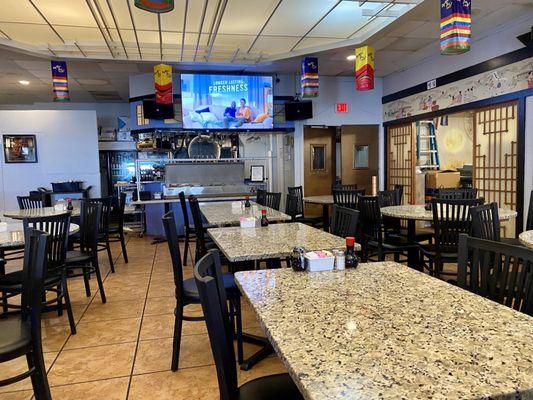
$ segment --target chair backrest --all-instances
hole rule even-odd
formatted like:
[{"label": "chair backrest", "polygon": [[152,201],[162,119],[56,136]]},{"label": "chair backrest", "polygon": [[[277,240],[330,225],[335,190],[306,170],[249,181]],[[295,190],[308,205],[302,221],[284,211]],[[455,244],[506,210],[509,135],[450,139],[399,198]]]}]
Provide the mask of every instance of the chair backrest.
[{"label": "chair backrest", "polygon": [[65,213],[57,215],[45,217],[31,218],[26,218],[23,220],[24,230],[31,229],[47,232],[49,234],[48,243],[45,259],[46,259],[46,275],[51,276],[60,273],[64,267],[67,253],[71,213]]},{"label": "chair backrest", "polygon": [[357,184],[335,184],[334,186],[333,184],[332,190],[354,190],[358,188]]},{"label": "chair backrest", "polygon": [[348,208],[357,209],[358,207],[358,198],[365,195],[365,189],[347,189],[349,190],[341,189],[333,189],[333,196],[334,204],[344,207]]},{"label": "chair backrest", "polygon": [[38,198],[39,197],[29,196],[17,196],[17,200],[19,205],[19,209],[21,210],[30,209],[34,209],[43,208],[44,206],[42,197]]},{"label": "chair backrest", "polygon": [[21,313],[21,317],[25,320],[29,320],[32,340],[41,340],[41,326],[40,317],[41,313],[46,261],[46,253],[48,245],[49,234],[32,228],[25,228],[25,243],[23,267],[23,274],[24,278],[22,286]]},{"label": "chair backrest", "polygon": [[206,323],[216,367],[221,400],[236,400],[238,396],[238,384],[233,341],[233,331],[230,323],[225,291],[222,276],[219,253],[215,250],[211,250],[196,263],[194,270],[194,276],[196,281]]},{"label": "chair backrest", "polygon": [[435,242],[437,246],[437,253],[445,247],[451,248],[455,251],[458,245],[459,235],[463,233],[469,235],[471,228],[471,219],[470,208],[483,204],[483,199],[446,199],[434,198],[432,201],[433,223],[435,232]]},{"label": "chair backrest", "polygon": [[190,223],[189,216],[185,194],[182,190],[178,195],[179,196],[180,204],[183,216],[184,225],[184,229],[186,233],[190,233]]},{"label": "chair backrest", "polygon": [[528,214],[526,222],[526,229],[524,230],[533,230],[533,189],[530,196],[529,208],[528,210]]},{"label": "chair backrest", "polygon": [[266,192],[263,206],[269,207],[271,208],[279,211],[281,198],[281,193],[270,192]]},{"label": "chair backrest", "polygon": [[400,205],[398,202],[399,199],[397,190],[384,190],[378,192],[378,196],[380,207],[384,207]]},{"label": "chair backrest", "polygon": [[473,207],[470,208],[470,211],[472,220],[471,235],[474,237],[488,240],[497,241],[501,241],[500,230],[500,224],[497,203],[494,202]]},{"label": "chair backrest", "polygon": [[256,202],[257,204],[265,206],[266,205],[265,203],[266,191],[262,189],[257,189],[256,194]]},{"label": "chair backrest", "polygon": [[303,194],[303,190],[302,186],[299,186],[295,187],[288,187],[288,194],[296,197],[297,200],[296,205],[296,217],[300,217],[298,216],[304,217],[304,211]]},{"label": "chair backrest", "polygon": [[365,241],[372,240],[382,243],[383,239],[383,224],[381,212],[379,204],[379,200],[378,196],[360,196],[359,201],[359,225],[363,234]]},{"label": "chair backrest", "polygon": [[458,276],[458,285],[467,290],[517,310],[533,316],[533,250],[524,247],[469,237],[465,234],[461,234],[459,241]]},{"label": "chair backrest", "polygon": [[397,204],[400,205],[402,204],[403,197],[404,187],[403,185],[393,185],[393,190],[395,190],[397,194]]},{"label": "chair backrest", "polygon": [[162,220],[163,224],[171,258],[175,288],[176,288],[176,298],[183,298],[183,270],[181,254],[180,255],[179,241],[176,227],[176,223],[173,210],[163,215]]},{"label": "chair backrest", "polygon": [[103,204],[100,202],[94,202],[89,199],[83,199],[80,203],[80,251],[96,252],[99,238],[99,231],[102,215]]},{"label": "chair backrest", "polygon": [[476,188],[442,188],[438,190],[438,198],[443,199],[476,199],[478,191]]},{"label": "chair backrest", "polygon": [[357,232],[357,227],[359,216],[359,211],[337,205],[333,205],[333,212],[331,225],[330,229],[330,233],[337,236],[345,238],[351,236],[356,238]]},{"label": "chair backrest", "polygon": [[118,213],[118,223],[119,231],[122,231],[124,226],[124,216],[126,204],[127,193],[123,192],[121,192],[119,198],[117,211]]},{"label": "chair backrest", "polygon": [[201,211],[199,205],[198,199],[194,196],[190,195],[188,199],[194,225],[196,237],[196,252],[195,261],[197,261],[207,253],[206,246],[205,231],[203,225],[203,221]]},{"label": "chair backrest", "polygon": [[97,203],[102,205],[101,219],[99,225],[99,233],[107,234],[109,229],[109,225],[110,215],[112,208],[113,196],[107,196],[109,197],[97,198],[86,199],[82,200],[84,201],[92,203]]},{"label": "chair backrest", "polygon": [[286,197],[285,214],[286,214],[290,216],[292,220],[295,220],[298,215],[298,200],[297,196],[289,194],[288,193]]}]

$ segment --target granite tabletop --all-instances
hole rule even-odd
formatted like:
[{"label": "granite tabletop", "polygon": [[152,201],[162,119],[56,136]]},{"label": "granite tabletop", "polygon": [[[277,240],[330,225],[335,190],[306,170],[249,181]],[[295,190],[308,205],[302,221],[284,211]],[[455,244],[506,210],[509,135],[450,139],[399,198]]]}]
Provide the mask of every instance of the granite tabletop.
[{"label": "granite tabletop", "polygon": [[533,230],[529,230],[531,231],[526,231],[520,234],[519,237],[520,242],[526,246],[526,247],[533,248]]},{"label": "granite tabletop", "polygon": [[[211,228],[206,231],[212,237],[214,242],[231,262],[277,258],[283,258],[291,255],[294,247],[299,246],[304,247],[307,251],[341,249],[345,249],[345,239],[300,223],[286,223],[282,224],[272,224],[266,227],[248,228],[233,227],[219,228]],[[360,250],[360,245],[356,243],[356,251]]]},{"label": "granite tabletop", "polygon": [[[385,207],[381,208],[381,212],[383,216],[405,219],[417,220],[424,221],[433,221],[433,215],[431,210],[426,210],[424,205],[401,205],[399,206],[393,206]],[[500,208],[498,211],[499,215],[500,221],[504,221],[516,218],[517,212],[512,210]]]},{"label": "granite tabletop", "polygon": [[261,210],[266,209],[267,211],[267,219],[272,222],[287,221],[291,219],[290,216],[274,209],[265,206],[261,206],[254,202],[251,202],[251,207],[244,207],[244,203],[240,201],[222,201],[220,202],[203,202],[199,203],[201,211],[209,225],[217,226],[232,225],[236,225],[240,223],[240,217],[252,217],[261,218]]},{"label": "granite tabletop", "polygon": [[334,202],[333,197],[333,195],[320,195],[316,196],[308,196],[303,198],[304,202],[314,204],[326,204],[326,205],[335,203]]},{"label": "granite tabletop", "polygon": [[[21,219],[35,217],[42,217],[53,216],[66,213],[63,211],[58,211],[53,208],[55,207],[43,207],[45,208],[28,209],[20,210],[8,211],[4,213],[4,217],[15,219]],[[80,208],[75,206],[72,212],[72,216],[80,216]]]},{"label": "granite tabletop", "polygon": [[365,399],[533,399],[533,318],[394,262],[360,264],[356,270],[332,271],[311,273],[280,269],[239,272],[235,274],[237,283],[254,308],[270,341],[304,396],[307,400]]},{"label": "granite tabletop", "polygon": [[[16,222],[14,223],[7,223],[7,231],[0,232],[0,248],[24,247],[24,235],[23,224],[20,222]],[[76,234],[79,230],[79,225],[71,223],[69,227],[69,234]]]}]

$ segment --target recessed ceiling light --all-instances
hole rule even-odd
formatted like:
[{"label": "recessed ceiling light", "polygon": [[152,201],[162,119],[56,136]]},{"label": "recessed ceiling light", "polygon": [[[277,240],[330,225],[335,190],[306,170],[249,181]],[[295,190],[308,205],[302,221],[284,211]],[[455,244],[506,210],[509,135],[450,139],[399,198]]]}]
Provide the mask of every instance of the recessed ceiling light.
[{"label": "recessed ceiling light", "polygon": [[352,55],[347,56],[347,60],[350,61],[352,61],[356,59],[356,55],[354,54],[350,54]]},{"label": "recessed ceiling light", "polygon": [[30,83],[30,81],[24,80],[19,80],[19,83],[22,85],[29,85]]}]

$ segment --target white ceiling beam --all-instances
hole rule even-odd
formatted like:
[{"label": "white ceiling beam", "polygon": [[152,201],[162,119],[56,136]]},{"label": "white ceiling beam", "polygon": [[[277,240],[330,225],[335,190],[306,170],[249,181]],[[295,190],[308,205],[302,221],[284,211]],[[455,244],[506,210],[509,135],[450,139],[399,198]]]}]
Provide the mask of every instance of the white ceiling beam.
[{"label": "white ceiling beam", "polygon": [[106,0],[107,5],[110,11],[114,24],[116,28],[119,39],[122,45],[122,47],[126,56],[126,58],[129,58],[123,39],[120,28],[119,28],[117,20],[116,15],[112,6],[110,0]]},{"label": "white ceiling beam", "polygon": [[362,16],[365,17],[375,17],[373,16],[382,17],[391,17],[396,18],[400,16],[400,15],[399,11],[391,10],[385,10],[377,12],[375,10],[369,9],[362,9]]},{"label": "white ceiling beam", "polygon": [[210,0],[204,0],[203,10],[202,13],[200,21],[198,36],[197,38],[195,51],[193,59],[193,61],[196,61],[199,45],[201,38],[206,13],[209,1]]},{"label": "white ceiling beam", "polygon": [[255,45],[257,41],[264,31],[276,12],[280,6],[283,0],[278,0],[278,2],[269,16],[255,37],[246,53],[249,54]]},{"label": "white ceiling beam", "polygon": [[90,0],[86,0],[86,3],[94,19],[107,46],[112,57],[115,58],[115,55],[112,50],[110,45],[98,20],[96,13],[91,4]]},{"label": "white ceiling beam", "polygon": [[209,44],[206,59],[206,61],[208,61],[211,55],[218,32],[220,25],[227,7],[228,0],[223,0],[222,4],[220,8],[219,16],[216,23],[213,31],[212,42]]},{"label": "white ceiling beam", "polygon": [[180,61],[183,61],[183,53],[185,45],[185,38],[186,32],[187,18],[188,10],[189,0],[185,0],[185,8],[184,13],[183,28],[182,33],[181,48]]},{"label": "white ceiling beam", "polygon": [[129,0],[125,0],[125,1],[127,5],[129,14],[133,29],[139,55],[141,60],[143,59],[143,57],[139,44],[138,36],[134,19],[133,14],[131,8],[130,2]]}]

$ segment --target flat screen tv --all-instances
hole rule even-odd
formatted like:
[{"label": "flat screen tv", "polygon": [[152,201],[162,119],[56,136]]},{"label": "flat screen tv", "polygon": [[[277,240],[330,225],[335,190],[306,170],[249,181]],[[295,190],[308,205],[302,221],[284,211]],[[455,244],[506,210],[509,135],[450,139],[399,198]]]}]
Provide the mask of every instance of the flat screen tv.
[{"label": "flat screen tv", "polygon": [[171,119],[175,118],[174,111],[174,104],[158,104],[153,100],[143,100],[143,109],[144,117],[148,119],[160,120]]},{"label": "flat screen tv", "polygon": [[312,118],[313,114],[312,101],[296,101],[294,102],[289,102],[285,103],[285,120],[288,121],[303,120]]},{"label": "flat screen tv", "polygon": [[183,129],[243,129],[263,130],[273,129],[273,101],[272,76],[240,75],[199,74],[181,74],[181,93],[183,120]]}]

